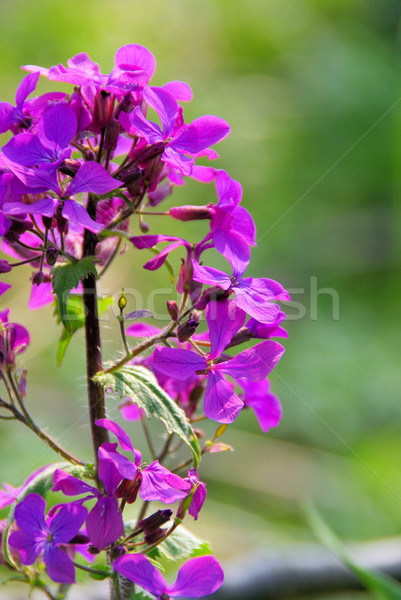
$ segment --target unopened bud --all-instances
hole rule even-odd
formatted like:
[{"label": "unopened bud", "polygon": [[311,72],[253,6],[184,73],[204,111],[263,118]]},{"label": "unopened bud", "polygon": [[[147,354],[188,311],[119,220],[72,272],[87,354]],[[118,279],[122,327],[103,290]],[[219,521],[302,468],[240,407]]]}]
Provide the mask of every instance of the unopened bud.
[{"label": "unopened bud", "polygon": [[200,317],[201,313],[198,311],[193,311],[193,312],[187,322],[179,326],[177,330],[177,338],[180,343],[187,341],[195,332],[200,322]]},{"label": "unopened bud", "polygon": [[174,300],[170,300],[166,302],[168,312],[172,320],[175,321],[178,319],[179,312],[179,308],[177,302]]},{"label": "unopened bud", "polygon": [[115,95],[103,89],[95,95],[95,97],[92,126],[96,127],[94,129],[104,130],[111,119],[113,115],[114,109]]},{"label": "unopened bud", "polygon": [[139,227],[140,229],[143,233],[147,233],[148,232],[150,228],[148,224],[145,222],[141,220],[139,223]]},{"label": "unopened bud", "polygon": [[46,261],[49,266],[54,266],[54,265],[57,261],[59,254],[59,252],[57,248],[53,247],[50,247],[46,249],[45,257],[46,255]]},{"label": "unopened bud", "polygon": [[118,306],[121,312],[122,311],[125,309],[125,308],[127,304],[127,301],[124,290],[123,288],[122,291],[118,301]]},{"label": "unopened bud", "polygon": [[185,205],[180,207],[172,207],[169,211],[169,215],[173,218],[177,220],[183,221],[198,220],[211,219],[211,211],[209,206],[199,206]]},{"label": "unopened bud", "polygon": [[34,274],[33,273],[32,282],[33,284],[38,286],[39,285],[44,281],[45,277],[43,272],[41,271],[39,271]]},{"label": "unopened bud", "polygon": [[109,150],[115,150],[117,144],[120,131],[120,126],[117,120],[113,118],[112,120],[108,122],[106,128],[105,132],[104,145],[104,149]]},{"label": "unopened bud", "polygon": [[46,229],[50,229],[52,227],[53,223],[53,219],[52,217],[48,217],[42,216],[42,220],[43,224]]},{"label": "unopened bud", "polygon": [[142,529],[147,531],[156,529],[160,527],[168,521],[169,521],[173,513],[172,509],[166,509],[162,510],[159,510],[154,513],[148,517],[142,520],[137,525]]}]

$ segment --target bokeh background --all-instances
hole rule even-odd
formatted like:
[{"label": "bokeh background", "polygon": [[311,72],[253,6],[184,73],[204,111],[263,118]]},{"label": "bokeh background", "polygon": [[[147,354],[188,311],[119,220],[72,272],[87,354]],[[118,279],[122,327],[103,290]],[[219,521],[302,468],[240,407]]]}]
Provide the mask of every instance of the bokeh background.
[{"label": "bokeh background", "polygon": [[[220,145],[217,165],[243,184],[243,204],[254,216],[258,231],[258,247],[254,249],[250,269],[254,275],[276,278],[293,293],[294,303],[288,307],[286,354],[271,378],[272,389],[281,399],[284,413],[280,427],[263,435],[252,413],[242,415],[224,438],[236,451],[205,457],[200,475],[208,482],[208,502],[194,532],[209,539],[223,563],[260,547],[276,548],[315,540],[303,516],[302,501],[311,499],[343,540],[368,540],[401,534],[401,435],[399,309],[401,156],[401,49],[400,29],[401,3],[397,0],[139,0],[0,1],[0,51],[1,99],[11,101],[21,77],[20,64],[54,65],[84,50],[109,73],[117,47],[136,41],[150,48],[158,62],[154,85],[177,78],[189,82],[196,97],[185,109],[186,121],[206,113],[216,114],[231,122],[232,134]],[[55,347],[59,333],[49,307],[33,313],[27,313],[29,267],[13,275],[14,288],[0,299],[12,308],[11,318],[28,326],[33,340],[22,361],[28,369],[28,401],[33,414],[73,451],[90,457],[89,429],[85,417],[85,388],[82,337],[73,340],[61,371],[55,366]],[[54,459],[30,433],[16,426],[0,423],[0,479],[18,485],[32,468]],[[142,271],[143,255],[127,253],[104,284],[104,291],[115,293],[122,287],[141,290],[145,302],[154,286],[164,290],[169,285],[166,271],[156,276]],[[215,197],[214,187],[190,182],[165,204],[213,202]],[[104,324],[105,356],[111,356],[117,336],[117,322],[111,314]],[[170,231],[196,241],[208,227],[201,225],[172,225]],[[167,298],[162,291],[155,301],[161,307]],[[44,80],[39,90],[54,89]],[[154,231],[164,226],[163,221],[154,222]]]}]

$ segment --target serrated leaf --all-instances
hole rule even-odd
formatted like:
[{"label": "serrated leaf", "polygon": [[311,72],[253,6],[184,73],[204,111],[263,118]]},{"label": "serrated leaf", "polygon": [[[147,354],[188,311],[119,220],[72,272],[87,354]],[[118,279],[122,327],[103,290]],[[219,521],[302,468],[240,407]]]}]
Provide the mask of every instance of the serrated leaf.
[{"label": "serrated leaf", "polygon": [[321,516],[313,505],[307,505],[305,508],[307,519],[317,538],[343,562],[354,574],[366,588],[374,592],[377,598],[389,600],[401,600],[401,584],[397,581],[384,573],[371,571],[358,565],[350,555],[341,541],[328,526],[324,521]]},{"label": "serrated leaf", "polygon": [[174,532],[156,547],[158,549],[161,556],[170,561],[177,561],[189,557],[199,556],[207,554],[211,554],[211,549],[207,542],[203,541],[181,525],[180,525]]},{"label": "serrated leaf", "polygon": [[[38,475],[29,482],[18,497],[18,502],[22,501],[28,494],[35,493],[43,497],[45,497],[47,493],[53,486],[53,477],[55,469],[61,469],[77,477],[90,474],[88,466],[72,465],[69,463],[63,462],[49,465],[48,467],[38,473]],[[14,504],[11,509],[8,516],[6,526],[3,532],[2,543],[2,552],[7,561],[13,566],[18,567],[15,564],[9,549],[8,540],[10,529],[14,519],[14,513],[16,504]]]},{"label": "serrated leaf", "polygon": [[[60,367],[63,361],[66,351],[75,332],[84,327],[85,323],[85,314],[82,295],[78,294],[71,294],[68,299],[67,306],[67,318],[71,328],[69,331],[63,327],[60,339],[59,340],[56,353],[56,358],[57,366]],[[98,313],[100,317],[113,303],[113,297],[107,296],[102,298],[98,298]],[[58,321],[61,322],[61,317],[58,304],[56,301],[54,313]]]},{"label": "serrated leaf", "polygon": [[184,412],[168,395],[158,384],[154,375],[147,369],[141,366],[125,366],[120,369],[111,373],[99,373],[95,378],[105,389],[118,392],[122,398],[130,397],[132,401],[145,411],[147,416],[154,416],[163,422],[169,433],[176,433],[191,449],[193,455],[194,467],[198,466],[200,459],[200,451],[197,438]]},{"label": "serrated leaf", "polygon": [[57,266],[52,269],[52,281],[53,293],[57,296],[60,316],[64,326],[69,331],[71,331],[71,325],[68,320],[68,311],[67,309],[69,296],[72,289],[78,286],[80,280],[85,278],[91,274],[97,277],[97,272],[94,263],[94,257],[86,257],[78,261],[69,263],[61,266]]}]

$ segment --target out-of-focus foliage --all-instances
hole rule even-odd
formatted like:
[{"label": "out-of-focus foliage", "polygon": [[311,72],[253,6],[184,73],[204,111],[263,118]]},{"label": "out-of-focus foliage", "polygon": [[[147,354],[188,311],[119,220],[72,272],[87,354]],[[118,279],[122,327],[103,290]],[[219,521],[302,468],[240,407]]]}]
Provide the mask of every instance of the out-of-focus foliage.
[{"label": "out-of-focus foliage", "polygon": [[[246,550],[258,545],[312,539],[300,515],[299,501],[307,494],[319,507],[342,537],[358,539],[401,534],[399,511],[401,493],[400,438],[399,317],[401,154],[401,84],[400,25],[401,4],[396,0],[150,0],[20,1],[1,0],[0,41],[1,97],[11,101],[20,76],[19,64],[54,65],[85,49],[109,73],[116,48],[133,41],[147,46],[158,59],[157,84],[174,78],[190,82],[196,98],[186,109],[187,120],[205,113],[215,113],[231,122],[232,134],[221,146],[219,165],[244,185],[244,204],[254,216],[258,227],[258,245],[253,254],[252,273],[276,278],[292,290],[295,303],[289,310],[287,353],[272,379],[272,390],[280,396],[285,414],[280,428],[264,437],[251,414],[244,414],[226,437],[237,453],[224,453],[205,463],[202,474],[209,482],[209,507],[201,525],[220,554]],[[14,290],[1,298],[13,306],[12,317],[32,330],[32,344],[24,359],[29,371],[28,392],[33,411],[45,423],[50,418],[57,433],[74,452],[91,452],[85,414],[84,370],[79,335],[73,339],[61,371],[55,369],[55,348],[59,332],[52,329],[51,308],[26,315],[28,269],[17,274]],[[0,442],[2,478],[16,484],[34,464],[51,460],[27,431],[1,425]],[[168,273],[161,271],[158,278],[140,269],[145,259],[139,252],[134,266],[131,251],[120,259],[120,267],[108,278],[105,292],[117,295],[122,286],[149,294],[156,284],[161,289],[143,307],[161,310],[168,296]],[[173,202],[206,203],[214,200],[214,187],[192,183],[177,191]],[[110,353],[118,337],[118,321],[109,318],[105,335],[105,354]],[[169,232],[198,239],[201,225],[169,224]]]}]

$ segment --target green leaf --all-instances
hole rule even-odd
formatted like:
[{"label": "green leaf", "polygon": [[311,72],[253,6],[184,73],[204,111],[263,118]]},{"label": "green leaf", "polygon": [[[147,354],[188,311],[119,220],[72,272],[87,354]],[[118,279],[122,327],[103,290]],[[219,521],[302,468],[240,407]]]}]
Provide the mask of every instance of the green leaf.
[{"label": "green leaf", "polygon": [[68,319],[68,314],[67,305],[70,292],[73,288],[77,287],[81,279],[85,278],[90,274],[97,276],[97,272],[94,263],[94,257],[86,257],[78,261],[69,263],[62,266],[57,266],[52,269],[52,283],[53,291],[56,296],[58,301],[60,317],[66,329],[71,332],[71,325]]},{"label": "green leaf", "polygon": [[122,398],[129,396],[135,404],[144,410],[147,416],[154,416],[163,422],[169,433],[176,433],[190,448],[193,454],[194,466],[198,466],[200,459],[200,451],[198,441],[190,424],[184,412],[167,394],[158,384],[154,375],[146,368],[139,366],[129,366],[125,365],[119,370],[109,373],[99,373],[95,378],[105,389],[118,392]]},{"label": "green leaf", "polygon": [[[31,480],[18,497],[18,502],[22,501],[28,494],[35,493],[45,498],[46,494],[54,486],[53,477],[55,469],[61,469],[76,477],[89,476],[89,466],[73,465],[69,463],[63,462],[49,465],[39,473],[36,477]],[[2,542],[2,552],[8,562],[13,566],[17,568],[9,548],[8,541],[11,526],[14,519],[14,513],[16,504],[14,504],[9,513],[5,529],[3,533]]]},{"label": "green leaf", "polygon": [[[84,327],[85,321],[85,314],[82,295],[78,294],[71,294],[68,299],[66,308],[67,314],[67,319],[70,325],[70,330],[66,329],[63,327],[57,348],[56,355],[57,366],[60,367],[63,361],[66,351],[75,332]],[[108,310],[109,306],[113,304],[113,298],[109,296],[106,296],[102,298],[98,298],[98,311],[99,317]],[[56,301],[54,313],[58,321],[61,322],[61,317],[58,303]]]},{"label": "green leaf", "polygon": [[94,562],[91,566],[94,570],[99,571],[101,571],[97,573],[91,572],[89,572],[89,575],[92,579],[102,581],[111,576],[111,571],[109,566],[103,563],[98,563]]},{"label": "green leaf", "polygon": [[341,560],[354,574],[366,588],[374,592],[377,598],[389,600],[401,600],[401,584],[394,579],[384,573],[376,572],[366,569],[356,564],[341,541],[327,525],[313,505],[309,504],[305,507],[306,516],[309,523],[317,538]]},{"label": "green leaf", "polygon": [[184,527],[181,524],[167,539],[160,543],[157,547],[159,554],[168,560],[173,561],[177,561],[188,557],[201,556],[207,554],[211,554],[211,550],[209,544],[196,536]]},{"label": "green leaf", "polygon": [[133,595],[130,596],[129,600],[149,600],[150,597],[142,592],[134,592]]}]

